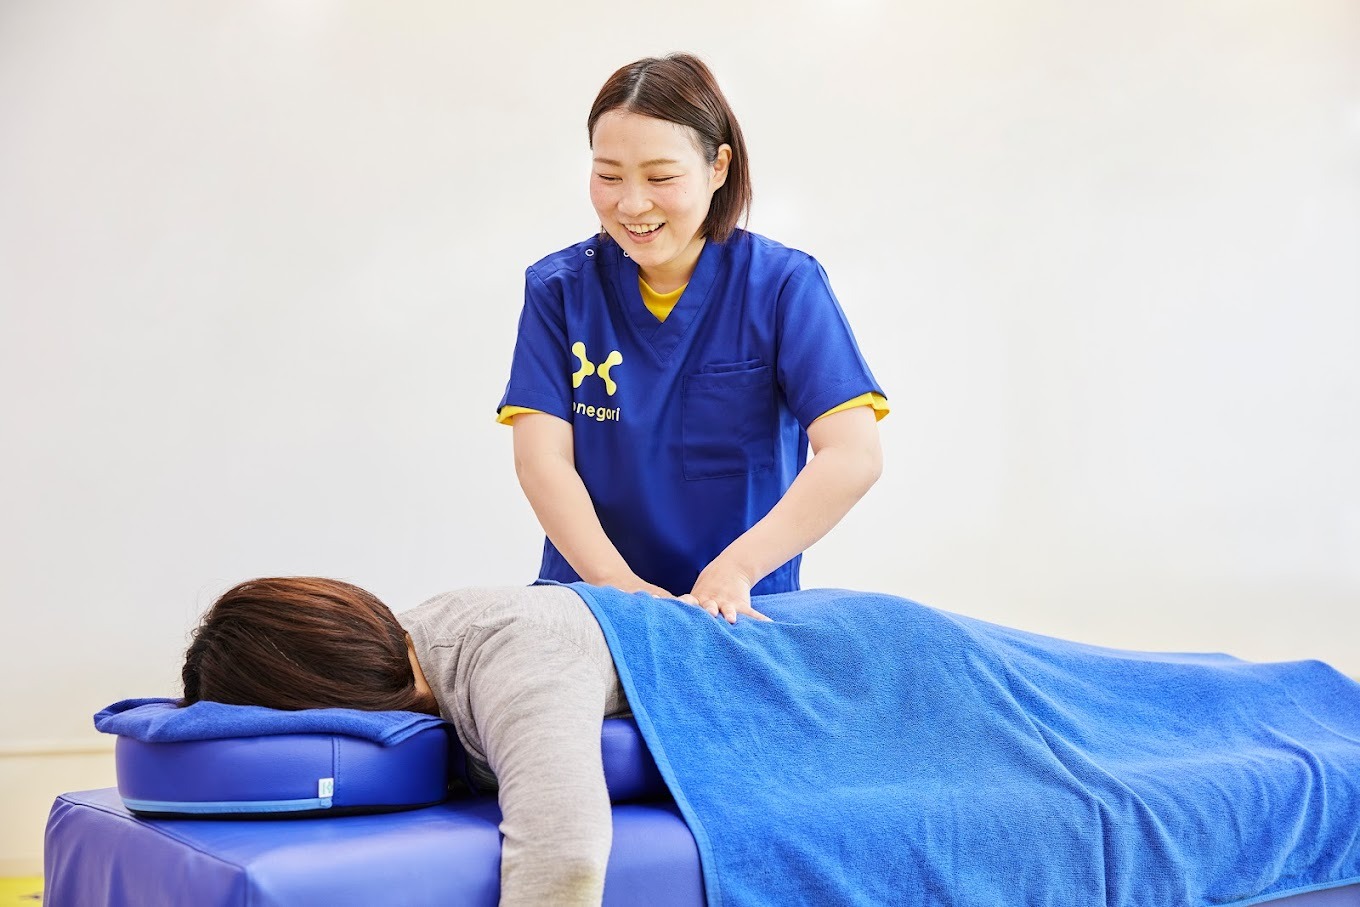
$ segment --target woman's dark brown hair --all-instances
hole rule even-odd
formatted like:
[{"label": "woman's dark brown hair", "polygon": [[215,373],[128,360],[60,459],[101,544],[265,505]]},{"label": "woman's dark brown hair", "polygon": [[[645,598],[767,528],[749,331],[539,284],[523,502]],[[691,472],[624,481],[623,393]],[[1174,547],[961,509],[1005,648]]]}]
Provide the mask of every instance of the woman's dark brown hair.
[{"label": "woman's dark brown hair", "polygon": [[714,194],[709,212],[701,229],[704,236],[721,243],[726,240],[749,209],[753,199],[746,144],[736,118],[710,70],[701,60],[689,54],[675,53],[662,58],[644,58],[621,68],[608,79],[595,100],[588,118],[588,133],[592,142],[596,124],[604,114],[614,110],[622,110],[690,127],[697,136],[701,152],[709,164],[715,162],[719,145],[728,144],[733,151],[726,182]]},{"label": "woman's dark brown hair", "polygon": [[185,705],[201,700],[291,710],[334,707],[380,710],[438,711],[432,697],[417,691],[408,655],[405,631],[383,603],[362,588],[337,580],[310,577],[250,579],[227,591],[216,601],[192,636],[182,672]]}]

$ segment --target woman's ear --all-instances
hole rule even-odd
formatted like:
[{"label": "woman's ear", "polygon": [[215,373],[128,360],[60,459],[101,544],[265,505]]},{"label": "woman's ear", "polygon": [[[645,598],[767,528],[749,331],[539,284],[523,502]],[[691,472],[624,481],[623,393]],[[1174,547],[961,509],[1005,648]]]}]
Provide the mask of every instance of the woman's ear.
[{"label": "woman's ear", "polygon": [[712,171],[710,179],[710,191],[715,191],[723,186],[727,178],[732,156],[732,147],[725,143],[718,147],[715,158],[711,165]]}]

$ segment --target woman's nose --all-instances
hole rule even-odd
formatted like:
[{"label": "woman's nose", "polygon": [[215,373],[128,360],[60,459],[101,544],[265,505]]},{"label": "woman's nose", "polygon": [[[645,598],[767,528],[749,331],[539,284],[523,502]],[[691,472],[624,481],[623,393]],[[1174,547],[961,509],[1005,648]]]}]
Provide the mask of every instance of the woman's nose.
[{"label": "woman's nose", "polygon": [[625,186],[619,200],[618,207],[620,213],[626,216],[640,216],[650,210],[651,203],[644,185],[633,184]]}]

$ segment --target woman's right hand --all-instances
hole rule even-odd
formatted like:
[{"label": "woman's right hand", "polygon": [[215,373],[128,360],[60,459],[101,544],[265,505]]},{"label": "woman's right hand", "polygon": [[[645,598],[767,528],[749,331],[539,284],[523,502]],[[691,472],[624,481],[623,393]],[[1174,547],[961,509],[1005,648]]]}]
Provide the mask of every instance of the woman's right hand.
[{"label": "woman's right hand", "polygon": [[659,586],[647,582],[635,574],[630,573],[618,577],[606,579],[594,584],[615,588],[626,593],[644,592],[656,597],[673,599],[678,597],[667,590]]},{"label": "woman's right hand", "polygon": [[644,581],[633,572],[604,531],[585,485],[574,465],[574,435],[571,423],[547,413],[527,412],[516,415],[513,421],[515,466],[522,488],[547,536],[579,577],[592,585],[613,587],[629,593],[641,591],[660,597],[675,598],[669,591]]}]

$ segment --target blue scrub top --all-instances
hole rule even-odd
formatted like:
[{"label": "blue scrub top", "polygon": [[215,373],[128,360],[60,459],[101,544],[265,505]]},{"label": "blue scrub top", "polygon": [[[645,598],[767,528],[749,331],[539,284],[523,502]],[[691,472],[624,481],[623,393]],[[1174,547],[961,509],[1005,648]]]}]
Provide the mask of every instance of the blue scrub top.
[{"label": "blue scrub top", "polygon": [[[702,568],[774,506],[807,461],[807,425],[825,412],[862,394],[882,391],[865,362],[822,268],[810,255],[739,229],[725,243],[706,242],[688,286],[663,323],[644,306],[638,286],[638,267],[613,240],[599,235],[549,256],[527,269],[525,298],[508,386],[499,406],[527,407],[557,416],[573,424],[575,464],[607,535],[637,575],[678,595],[690,591]],[[789,591],[799,588],[800,554],[755,585],[753,595]],[[566,583],[581,579],[549,540],[545,542],[540,577]]]}]

